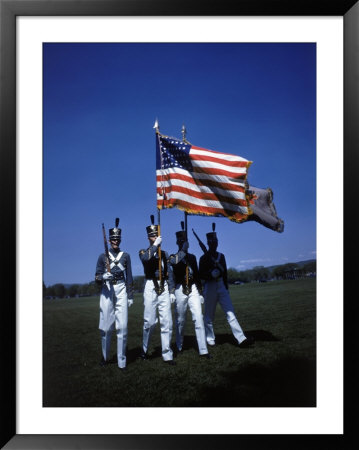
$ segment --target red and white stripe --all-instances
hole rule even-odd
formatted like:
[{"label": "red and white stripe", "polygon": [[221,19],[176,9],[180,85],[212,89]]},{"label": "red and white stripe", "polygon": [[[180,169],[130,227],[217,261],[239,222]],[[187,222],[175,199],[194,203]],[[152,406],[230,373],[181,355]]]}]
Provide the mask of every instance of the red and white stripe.
[{"label": "red and white stripe", "polygon": [[192,171],[176,168],[161,169],[156,171],[157,185],[157,205],[158,209],[176,207],[192,214],[217,215],[225,216],[236,222],[241,222],[245,220],[250,212],[248,201],[245,194],[245,184],[249,167],[251,162],[241,157],[231,154],[222,153],[198,147],[192,146],[189,154],[193,167]]}]

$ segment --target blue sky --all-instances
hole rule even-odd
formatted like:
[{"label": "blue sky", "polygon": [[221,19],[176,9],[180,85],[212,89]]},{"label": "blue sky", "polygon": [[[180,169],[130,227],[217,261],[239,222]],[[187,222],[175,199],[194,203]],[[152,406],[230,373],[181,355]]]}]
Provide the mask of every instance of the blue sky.
[{"label": "blue sky", "polygon": [[[225,254],[228,266],[242,270],[258,265],[266,266],[316,258],[316,48],[314,44],[90,44],[44,44],[43,73],[43,153],[44,281],[47,286],[57,283],[86,283],[93,280],[98,256],[104,249],[101,226],[104,221],[107,230],[114,226],[115,217],[119,217],[122,230],[121,249],[131,254],[133,275],[143,275],[138,251],[147,247],[146,226],[150,225],[150,214],[156,216],[155,141],[154,121],[158,118],[161,133],[181,138],[182,123],[187,127],[187,138],[192,144],[210,149],[239,155],[252,161],[248,177],[250,184],[261,188],[272,187],[277,214],[285,223],[284,233],[276,233],[255,222],[236,224],[224,218],[188,216],[188,229],[194,228],[203,241],[215,221],[219,242],[218,250]],[[183,212],[172,209],[161,211],[162,247],[169,252],[176,251],[175,232],[179,230]],[[189,233],[190,251],[200,257],[202,253],[194,237]]]}]

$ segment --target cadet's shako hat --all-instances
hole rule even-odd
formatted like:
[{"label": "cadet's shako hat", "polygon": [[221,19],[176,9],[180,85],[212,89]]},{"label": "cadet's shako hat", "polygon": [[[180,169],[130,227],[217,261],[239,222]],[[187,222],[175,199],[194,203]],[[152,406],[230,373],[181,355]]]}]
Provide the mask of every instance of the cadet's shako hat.
[{"label": "cadet's shako hat", "polygon": [[158,236],[158,226],[156,225],[149,225],[151,226],[147,226],[146,228],[148,236],[151,237]]},{"label": "cadet's shako hat", "polygon": [[147,226],[146,229],[148,237],[157,237],[158,235],[158,225],[154,225],[154,217],[152,214],[150,217],[151,221],[151,225]]},{"label": "cadet's shako hat", "polygon": [[186,235],[185,231],[178,231],[177,233],[176,231],[176,236],[177,240],[186,240]]},{"label": "cadet's shako hat", "polygon": [[175,233],[177,241],[181,240],[182,241],[186,241],[186,232],[184,230],[184,223],[185,222],[181,221],[181,226],[182,230]]},{"label": "cadet's shako hat", "polygon": [[116,218],[115,221],[115,226],[116,227],[109,229],[109,239],[112,240],[116,240],[114,239],[120,240],[121,238],[121,229],[118,228],[119,222],[119,218]]},{"label": "cadet's shako hat", "polygon": [[217,235],[215,231],[215,225],[216,227],[215,223],[212,223],[212,229],[213,231],[206,234],[207,240],[208,241],[217,241],[218,239],[217,240]]}]

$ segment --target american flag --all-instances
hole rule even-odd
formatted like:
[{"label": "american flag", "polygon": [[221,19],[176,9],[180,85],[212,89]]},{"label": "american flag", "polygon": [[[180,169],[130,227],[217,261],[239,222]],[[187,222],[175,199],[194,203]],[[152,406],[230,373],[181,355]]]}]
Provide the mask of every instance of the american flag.
[{"label": "american flag", "polygon": [[186,141],[173,138],[156,133],[156,169],[157,191],[157,208],[162,209],[176,207],[190,214],[213,216],[223,216],[235,222],[242,222],[246,220],[251,212],[249,201],[246,195],[246,184],[248,169],[251,162],[239,156],[206,149],[192,145]]}]

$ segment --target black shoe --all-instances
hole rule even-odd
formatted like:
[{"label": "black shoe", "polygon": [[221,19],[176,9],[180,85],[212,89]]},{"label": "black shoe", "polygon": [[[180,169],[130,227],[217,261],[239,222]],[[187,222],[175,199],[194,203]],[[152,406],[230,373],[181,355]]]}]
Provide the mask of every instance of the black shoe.
[{"label": "black shoe", "polygon": [[167,365],[175,366],[176,364],[176,362],[172,360],[167,360],[169,361],[165,361],[163,362]]},{"label": "black shoe", "polygon": [[126,371],[127,373],[127,367],[120,368],[119,366],[119,369],[120,371],[125,373]]},{"label": "black shoe", "polygon": [[99,364],[101,367],[104,367],[108,365],[109,364],[102,356],[102,358]]},{"label": "black shoe", "polygon": [[200,358],[203,359],[211,359],[213,358],[211,354],[207,353],[208,354],[204,354],[200,355]]},{"label": "black shoe", "polygon": [[254,344],[254,339],[249,337],[247,338],[239,344],[239,347],[242,348],[247,348],[252,345]]},{"label": "black shoe", "polygon": [[107,363],[110,364],[117,364],[118,361],[117,356],[118,355],[114,355],[113,357],[109,359]]},{"label": "black shoe", "polygon": [[147,352],[146,354],[143,350],[140,355],[140,358],[143,360],[148,360],[148,357]]}]

